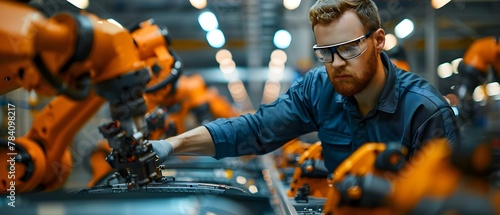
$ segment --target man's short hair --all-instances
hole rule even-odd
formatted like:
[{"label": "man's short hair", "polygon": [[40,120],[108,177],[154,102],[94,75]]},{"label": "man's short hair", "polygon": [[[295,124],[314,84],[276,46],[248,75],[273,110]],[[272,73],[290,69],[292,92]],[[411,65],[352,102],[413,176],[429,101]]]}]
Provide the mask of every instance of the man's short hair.
[{"label": "man's short hair", "polygon": [[371,0],[317,0],[315,4],[310,8],[309,14],[309,18],[312,28],[319,24],[323,25],[327,25],[341,17],[345,12],[350,10],[355,12],[358,16],[366,31],[372,30],[373,31],[381,28],[381,23],[380,18],[376,4]]}]

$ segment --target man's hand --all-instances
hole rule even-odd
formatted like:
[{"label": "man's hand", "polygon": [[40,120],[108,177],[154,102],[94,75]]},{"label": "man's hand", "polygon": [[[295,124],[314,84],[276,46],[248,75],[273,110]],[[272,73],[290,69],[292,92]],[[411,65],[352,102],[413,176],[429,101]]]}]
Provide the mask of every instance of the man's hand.
[{"label": "man's hand", "polygon": [[173,153],[173,147],[171,143],[165,140],[152,140],[148,141],[152,144],[153,151],[156,153],[159,158],[159,164],[160,164],[166,161]]}]

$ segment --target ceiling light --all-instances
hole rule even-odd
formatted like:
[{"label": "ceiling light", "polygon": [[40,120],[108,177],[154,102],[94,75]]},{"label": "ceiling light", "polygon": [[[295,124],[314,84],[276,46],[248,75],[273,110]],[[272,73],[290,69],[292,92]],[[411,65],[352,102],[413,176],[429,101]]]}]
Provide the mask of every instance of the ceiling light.
[{"label": "ceiling light", "polygon": [[194,8],[201,9],[205,8],[207,4],[207,0],[189,0],[189,1]]},{"label": "ceiling light", "polygon": [[384,50],[387,51],[388,51],[395,47],[398,43],[396,36],[392,34],[387,34],[385,37],[385,41]]},{"label": "ceiling light", "polygon": [[225,59],[220,63],[219,67],[222,73],[226,74],[230,74],[234,72],[235,72],[236,68],[236,64],[235,63],[232,59]]},{"label": "ceiling light", "polygon": [[438,9],[449,3],[452,0],[432,0],[431,3],[433,8]]},{"label": "ceiling light", "polygon": [[76,7],[80,9],[86,9],[88,7],[89,3],[89,1],[87,0],[66,0],[70,3]]},{"label": "ceiling light", "polygon": [[220,63],[224,60],[227,59],[232,59],[232,55],[230,51],[226,49],[222,49],[217,52],[215,58],[216,56],[216,60],[219,64]]},{"label": "ceiling light", "polygon": [[288,31],[284,30],[279,30],[275,33],[273,41],[275,46],[278,48],[283,49],[288,48],[290,44],[292,39],[291,35]]},{"label": "ceiling light", "polygon": [[218,48],[222,47],[225,43],[225,39],[224,35],[222,31],[218,29],[214,29],[216,30],[209,31],[206,36],[208,43],[214,48]]},{"label": "ceiling light", "polygon": [[396,25],[395,30],[395,35],[399,38],[404,38],[406,37],[413,32],[414,28],[414,25],[412,21],[408,19],[405,19],[400,22],[400,23]]},{"label": "ceiling light", "polygon": [[203,30],[208,32],[210,31],[218,28],[218,22],[216,17],[212,12],[208,11],[201,13],[198,18],[198,21],[200,25]]},{"label": "ceiling light", "polygon": [[274,50],[271,54],[270,59],[273,60],[279,60],[284,63],[287,61],[287,55],[284,51],[280,49],[278,49]]},{"label": "ceiling light", "polygon": [[280,60],[274,59],[269,62],[269,71],[274,74],[277,73],[283,73],[283,72],[285,68],[284,63]]},{"label": "ceiling light", "polygon": [[301,0],[283,0],[283,4],[285,8],[289,10],[293,10],[299,7],[301,2]]}]

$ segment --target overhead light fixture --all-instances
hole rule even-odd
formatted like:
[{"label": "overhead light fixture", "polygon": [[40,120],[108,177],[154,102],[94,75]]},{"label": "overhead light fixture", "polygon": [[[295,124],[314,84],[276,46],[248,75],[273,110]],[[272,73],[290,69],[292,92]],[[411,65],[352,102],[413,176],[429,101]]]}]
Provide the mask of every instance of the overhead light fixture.
[{"label": "overhead light fixture", "polygon": [[274,43],[274,44],[277,48],[284,49],[288,48],[290,44],[292,39],[291,35],[288,31],[284,30],[279,30],[275,33],[273,41]]},{"label": "overhead light fixture", "polygon": [[222,31],[218,29],[214,29],[216,30],[209,31],[206,36],[208,42],[210,46],[211,46],[214,48],[218,48],[222,47],[225,43],[225,39],[224,35]]},{"label": "overhead light fixture", "polygon": [[388,51],[395,47],[398,43],[398,41],[395,35],[391,34],[387,34],[386,36],[385,34],[385,44],[383,49],[386,51]]},{"label": "overhead light fixture", "polygon": [[205,8],[207,5],[207,0],[189,0],[189,1],[194,8],[201,9]]},{"label": "overhead light fixture", "polygon": [[273,77],[269,77],[271,78],[265,82],[262,99],[261,102],[262,104],[266,104],[270,103],[278,98],[280,93],[281,87],[279,80],[274,80],[270,79]]},{"label": "overhead light fixture", "polygon": [[234,61],[231,59],[230,59],[227,58],[220,62],[220,63],[219,67],[222,73],[227,74],[233,73],[236,69],[236,65]]},{"label": "overhead light fixture", "polygon": [[248,99],[248,94],[244,85],[242,81],[238,79],[237,80],[233,80],[228,83],[228,88],[231,95],[234,101],[241,103]]},{"label": "overhead light fixture", "polygon": [[432,6],[434,9],[438,9],[444,6],[450,2],[452,0],[432,0],[431,2]]},{"label": "overhead light fixture", "polygon": [[201,13],[198,18],[198,21],[202,29],[207,32],[211,31],[218,28],[218,22],[216,17],[213,13],[209,11],[204,11],[206,12]]},{"label": "overhead light fixture", "polygon": [[287,55],[284,51],[280,49],[277,49],[273,51],[270,56],[271,61],[274,60],[278,60],[284,63],[287,61]]},{"label": "overhead light fixture", "polygon": [[404,38],[411,34],[412,33],[414,29],[414,25],[412,21],[409,19],[405,19],[400,22],[400,23],[396,25],[395,30],[395,35],[399,38]]},{"label": "overhead light fixture", "polygon": [[76,7],[80,9],[86,9],[88,7],[89,3],[89,1],[87,0],[66,0],[70,3]]},{"label": "overhead light fixture", "polygon": [[219,64],[220,63],[224,60],[227,59],[232,59],[232,55],[230,51],[226,49],[222,49],[217,52],[215,58],[216,56],[216,60]]},{"label": "overhead light fixture", "polygon": [[289,10],[293,10],[299,7],[301,2],[301,0],[283,0],[283,4],[285,8]]},{"label": "overhead light fixture", "polygon": [[269,71],[274,74],[283,73],[283,72],[285,68],[284,62],[281,62],[283,61],[276,59],[274,59],[269,62]]}]

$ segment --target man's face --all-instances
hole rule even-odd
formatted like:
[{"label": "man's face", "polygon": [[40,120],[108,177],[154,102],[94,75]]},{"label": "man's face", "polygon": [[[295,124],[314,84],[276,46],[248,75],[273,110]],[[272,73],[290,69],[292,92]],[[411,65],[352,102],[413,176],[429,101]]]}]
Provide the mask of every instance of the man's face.
[{"label": "man's face", "polygon": [[359,56],[353,54],[354,58],[345,60],[339,55],[339,51],[346,59],[346,55],[349,59],[349,47],[334,46],[338,50],[330,57],[329,51],[325,51],[327,61],[333,60],[333,62],[324,62],[330,81],[338,93],[344,96],[353,96],[363,91],[368,85],[374,76],[376,72],[378,62],[377,59],[378,55],[369,36],[363,37],[368,33],[365,32],[359,19],[355,13],[351,11],[347,11],[337,20],[327,25],[315,25],[314,31],[318,47],[322,47],[346,43],[344,42],[355,40],[353,45],[359,45],[358,50]]}]

